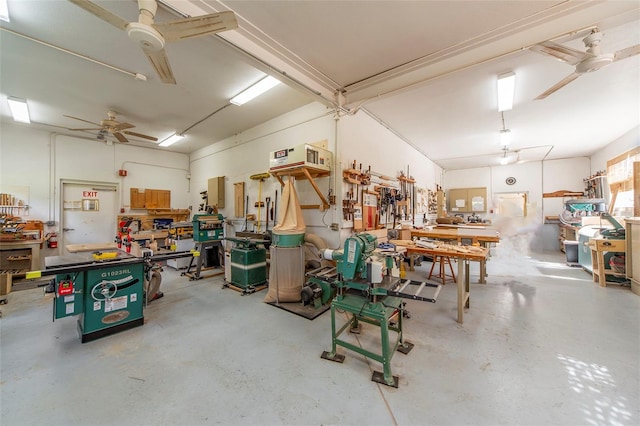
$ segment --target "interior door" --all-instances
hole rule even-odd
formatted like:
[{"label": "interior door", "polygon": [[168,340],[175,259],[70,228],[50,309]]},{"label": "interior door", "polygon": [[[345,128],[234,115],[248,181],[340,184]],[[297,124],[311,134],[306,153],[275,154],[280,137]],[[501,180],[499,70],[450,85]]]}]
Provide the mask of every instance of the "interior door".
[{"label": "interior door", "polygon": [[66,246],[73,244],[101,243],[114,241],[116,230],[118,189],[116,184],[93,183],[71,183],[63,182],[62,195],[62,205],[63,211],[61,223],[61,229],[63,253],[67,254]]}]

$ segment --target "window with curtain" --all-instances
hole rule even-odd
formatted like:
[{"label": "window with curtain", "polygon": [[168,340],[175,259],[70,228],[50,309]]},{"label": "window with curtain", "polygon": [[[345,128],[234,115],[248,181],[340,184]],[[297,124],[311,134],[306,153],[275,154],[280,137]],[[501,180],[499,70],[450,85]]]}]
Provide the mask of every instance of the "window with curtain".
[{"label": "window with curtain", "polygon": [[[611,192],[610,211],[612,215],[628,217],[633,216],[634,210],[634,162],[640,162],[640,147],[637,147],[608,161],[607,162],[607,178]],[[640,188],[635,189],[640,191]]]}]

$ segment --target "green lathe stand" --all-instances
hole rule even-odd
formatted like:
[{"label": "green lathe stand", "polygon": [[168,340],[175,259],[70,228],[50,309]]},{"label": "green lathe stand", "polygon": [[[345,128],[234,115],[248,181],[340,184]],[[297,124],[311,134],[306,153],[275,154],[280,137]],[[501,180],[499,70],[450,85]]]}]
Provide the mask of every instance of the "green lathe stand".
[{"label": "green lathe stand", "polygon": [[[337,347],[341,346],[379,362],[383,365],[383,372],[373,371],[372,381],[398,388],[398,377],[393,375],[391,369],[391,359],[396,350],[406,354],[413,348],[413,344],[403,341],[402,323],[404,311],[404,304],[401,298],[393,297],[386,297],[381,301],[372,304],[368,299],[358,296],[348,294],[342,297],[334,299],[331,305],[332,351],[324,351],[321,357],[333,361],[342,363],[346,357],[337,353]],[[347,328],[353,333],[359,333],[360,327],[359,321],[380,327],[381,337],[381,353],[374,352],[338,338]],[[336,327],[336,310],[351,314],[351,318],[337,331]],[[390,341],[389,331],[395,332],[397,338],[394,343]],[[397,321],[397,325],[391,324]]]}]

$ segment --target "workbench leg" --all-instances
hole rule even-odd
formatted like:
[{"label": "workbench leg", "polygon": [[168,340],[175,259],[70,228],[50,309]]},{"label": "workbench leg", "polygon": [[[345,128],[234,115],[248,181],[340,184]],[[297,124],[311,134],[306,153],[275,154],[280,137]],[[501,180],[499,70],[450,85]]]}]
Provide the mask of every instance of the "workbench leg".
[{"label": "workbench leg", "polygon": [[469,272],[470,268],[470,261],[465,259],[464,261],[465,273],[465,293],[466,301],[465,308],[470,308],[470,276]]},{"label": "workbench leg", "polygon": [[481,260],[480,263],[480,272],[479,283],[482,284],[486,284],[486,275],[487,277],[486,270],[486,260]]},{"label": "workbench leg", "polygon": [[597,251],[598,272],[599,278],[599,286],[602,287],[606,287],[606,275],[604,261],[604,252],[600,251]]},{"label": "workbench leg", "polygon": [[414,261],[415,255],[411,254],[409,256],[409,271],[414,271]]},{"label": "workbench leg", "polygon": [[592,275],[592,277],[593,282],[599,282],[599,271],[594,270],[596,269],[599,264],[596,250],[592,249],[591,252]]},{"label": "workbench leg", "polygon": [[461,325],[463,322],[464,297],[464,279],[465,281],[464,273],[464,269],[463,260],[459,258],[458,265],[458,276],[456,281],[457,285],[457,292],[458,312],[458,316],[457,320]]}]

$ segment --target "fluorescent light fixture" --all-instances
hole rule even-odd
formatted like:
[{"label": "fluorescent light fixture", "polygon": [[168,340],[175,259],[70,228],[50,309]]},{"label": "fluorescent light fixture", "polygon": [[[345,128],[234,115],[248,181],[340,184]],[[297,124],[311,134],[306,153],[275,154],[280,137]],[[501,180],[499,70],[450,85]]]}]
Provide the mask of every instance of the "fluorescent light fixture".
[{"label": "fluorescent light fixture", "polygon": [[0,0],[0,20],[8,22],[10,22],[9,15],[7,0]]},{"label": "fluorescent light fixture", "polygon": [[502,111],[511,110],[513,107],[514,96],[515,90],[515,72],[509,72],[498,75],[497,85],[498,95],[498,111]]},{"label": "fluorescent light fixture", "polygon": [[31,123],[30,119],[28,107],[26,100],[12,97],[8,97],[7,101],[12,114],[15,121],[26,123]]},{"label": "fluorescent light fixture", "polygon": [[509,146],[511,144],[512,138],[512,134],[510,130],[508,129],[507,129],[500,130],[499,138],[500,140],[500,146],[505,147]]},{"label": "fluorescent light fixture", "polygon": [[185,137],[181,134],[175,133],[174,134],[160,143],[159,146],[166,147],[172,145]]},{"label": "fluorescent light fixture", "polygon": [[271,76],[267,76],[258,82],[234,97],[230,101],[231,103],[239,106],[244,104],[248,102],[258,96],[266,92],[280,83],[280,81],[275,78]]}]

